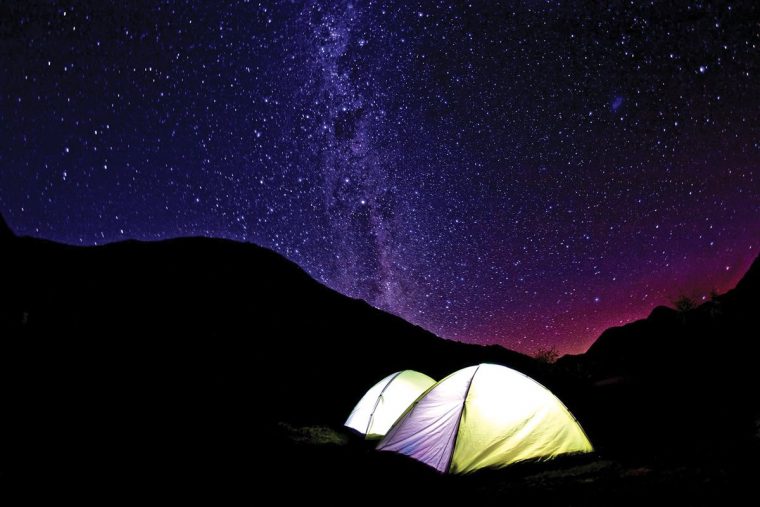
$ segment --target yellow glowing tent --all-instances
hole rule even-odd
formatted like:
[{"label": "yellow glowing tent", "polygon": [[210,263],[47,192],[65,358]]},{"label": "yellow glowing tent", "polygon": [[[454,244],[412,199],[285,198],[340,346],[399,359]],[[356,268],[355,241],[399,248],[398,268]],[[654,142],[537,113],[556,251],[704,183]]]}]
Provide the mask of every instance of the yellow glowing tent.
[{"label": "yellow glowing tent", "polygon": [[481,468],[497,468],[528,459],[548,459],[562,454],[591,452],[593,448],[581,427],[564,405],[549,390],[525,375],[506,367],[492,364],[482,364],[457,371],[439,382],[416,401],[393,426],[377,447],[381,450],[394,451],[410,456],[443,472],[468,473]]},{"label": "yellow glowing tent", "polygon": [[404,370],[390,375],[386,377],[372,387],[361,399],[345,422],[345,426],[352,428],[361,433],[365,434],[367,439],[381,438],[404,411],[423,393],[430,387],[435,384],[435,380],[422,373],[411,370]]}]

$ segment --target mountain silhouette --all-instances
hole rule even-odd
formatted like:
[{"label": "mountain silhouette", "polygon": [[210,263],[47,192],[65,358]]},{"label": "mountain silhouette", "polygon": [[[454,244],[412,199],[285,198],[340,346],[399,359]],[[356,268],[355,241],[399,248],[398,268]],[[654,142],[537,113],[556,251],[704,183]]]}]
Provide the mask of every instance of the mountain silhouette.
[{"label": "mountain silhouette", "polygon": [[585,353],[578,356],[566,356],[560,361],[567,363],[584,363],[584,369],[597,380],[618,375],[629,376],[651,376],[666,373],[671,370],[672,362],[692,362],[700,358],[710,358],[714,362],[728,354],[733,357],[757,350],[758,344],[756,316],[752,313],[760,309],[760,256],[754,262],[735,288],[722,295],[716,295],[710,300],[693,309],[680,312],[672,308],[661,306],[655,308],[647,318],[604,331]]},{"label": "mountain silhouette", "polygon": [[15,236],[12,231],[5,222],[2,216],[0,216],[0,242],[9,240]]},{"label": "mountain silhouette", "polygon": [[0,325],[2,365],[17,419],[17,452],[6,454],[8,474],[24,469],[14,458],[47,468],[47,477],[61,472],[93,474],[92,463],[104,463],[121,471],[139,462],[142,468],[165,463],[184,472],[191,465],[207,471],[210,462],[249,463],[243,456],[262,453],[262,443],[278,424],[328,424],[339,428],[365,390],[392,371],[415,369],[439,379],[460,368],[486,361],[509,365],[539,378],[546,377],[547,367],[526,356],[495,346],[483,347],[444,340],[400,318],[340,294],[316,282],[294,263],[255,245],[210,238],[186,238],[147,243],[130,241],[94,247],[77,247],[26,237],[16,237],[3,225]]},{"label": "mountain silhouette", "polygon": [[760,400],[757,396],[760,381],[757,360],[760,349],[760,258],[757,258],[735,288],[692,309],[683,311],[661,306],[655,308],[647,318],[604,331],[585,354],[561,357],[556,366],[586,378],[587,391],[580,396],[593,412],[588,418],[597,443],[611,448],[648,453],[670,448],[675,453],[694,452],[709,447],[724,448],[740,436],[750,437],[757,432],[760,415]]},{"label": "mountain silhouette", "polygon": [[[540,376],[544,366],[529,357],[497,346],[483,347],[440,339],[431,333],[400,318],[340,294],[316,282],[297,265],[271,251],[251,244],[208,238],[185,238],[154,242],[128,241],[95,247],[77,247],[26,237],[17,238],[3,225],[8,244],[5,248],[2,320],[6,332],[26,340],[30,337],[52,347],[83,347],[77,358],[120,347],[119,353],[148,363],[168,353],[169,366],[183,367],[179,359],[203,359],[209,368],[216,361],[236,361],[247,369],[261,368],[263,376],[275,371],[280,378],[275,389],[291,390],[302,381],[330,390],[331,403],[349,408],[368,383],[383,377],[387,372],[407,368],[419,369],[439,378],[458,368],[484,361],[496,361]],[[312,395],[302,401],[313,404]]]}]

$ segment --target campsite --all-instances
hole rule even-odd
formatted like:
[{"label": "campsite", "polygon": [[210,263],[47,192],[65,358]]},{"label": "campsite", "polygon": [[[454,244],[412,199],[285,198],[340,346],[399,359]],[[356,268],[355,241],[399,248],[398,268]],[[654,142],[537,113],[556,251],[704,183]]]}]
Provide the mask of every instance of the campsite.
[{"label": "campsite", "polygon": [[[754,485],[758,440],[755,360],[760,267],[757,260],[736,288],[684,314],[667,308],[656,309],[648,319],[606,332],[586,354],[547,364],[499,347],[481,347],[442,340],[396,317],[325,288],[282,257],[253,245],[208,239],[180,239],[154,243],[127,242],[92,248],[80,248],[14,235],[6,226],[1,239],[8,276],[2,298],[3,351],[11,417],[2,477],[11,484],[55,483],[55,491],[98,496],[119,490],[136,498],[154,491],[184,499],[207,495],[252,498],[265,491],[285,500],[327,498],[339,504],[371,491],[374,499],[418,499],[536,502],[553,505],[634,503],[652,494],[693,503],[736,497]],[[446,395],[462,401],[461,386],[474,381],[472,394],[482,399],[497,399],[514,386],[533,389],[568,422],[579,421],[594,451],[546,460],[530,460],[464,474],[445,474],[399,453],[375,450],[376,442],[343,425],[356,405],[376,383],[405,368],[431,374],[416,387],[419,392],[453,373]],[[481,363],[494,364],[495,375],[472,375]],[[374,345],[380,343],[402,353],[378,354]],[[371,338],[360,343],[351,338],[360,332]]]}]

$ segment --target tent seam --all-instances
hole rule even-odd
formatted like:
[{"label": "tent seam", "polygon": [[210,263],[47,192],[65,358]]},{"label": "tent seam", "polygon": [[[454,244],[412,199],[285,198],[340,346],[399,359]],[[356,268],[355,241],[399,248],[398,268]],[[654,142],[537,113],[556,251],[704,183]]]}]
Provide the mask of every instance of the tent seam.
[{"label": "tent seam", "polygon": [[401,370],[394,375],[383,388],[379,394],[376,400],[372,410],[368,419],[367,429],[366,427],[365,435],[369,435],[369,431],[373,422],[374,414],[378,406],[383,394],[393,381],[402,373],[407,370]]},{"label": "tent seam", "polygon": [[462,416],[463,416],[470,390],[475,377],[477,374],[482,364],[479,364],[476,368],[471,378],[464,395],[462,405],[462,409],[460,413],[458,418],[457,425],[454,435],[454,440],[450,457],[446,469],[446,473],[450,473],[450,469],[453,462],[453,459],[458,441],[459,432],[461,425]]}]

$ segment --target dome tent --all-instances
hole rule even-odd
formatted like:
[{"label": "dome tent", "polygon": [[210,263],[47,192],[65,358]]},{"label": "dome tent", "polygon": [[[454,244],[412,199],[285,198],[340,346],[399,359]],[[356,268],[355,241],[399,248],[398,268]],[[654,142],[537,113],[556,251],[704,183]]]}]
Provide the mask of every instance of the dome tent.
[{"label": "dome tent", "polygon": [[366,435],[367,439],[382,438],[394,423],[415,400],[429,388],[435,384],[435,380],[424,374],[413,370],[404,370],[389,375],[373,386],[361,399],[355,407],[344,425]]},{"label": "dome tent", "polygon": [[548,459],[562,454],[591,452],[593,448],[581,427],[564,405],[549,390],[525,375],[507,367],[491,364],[482,364],[459,370],[437,383],[415,402],[393,426],[378,446],[379,450],[395,451],[410,456],[443,472],[468,473],[481,468],[497,468],[528,459]]}]

